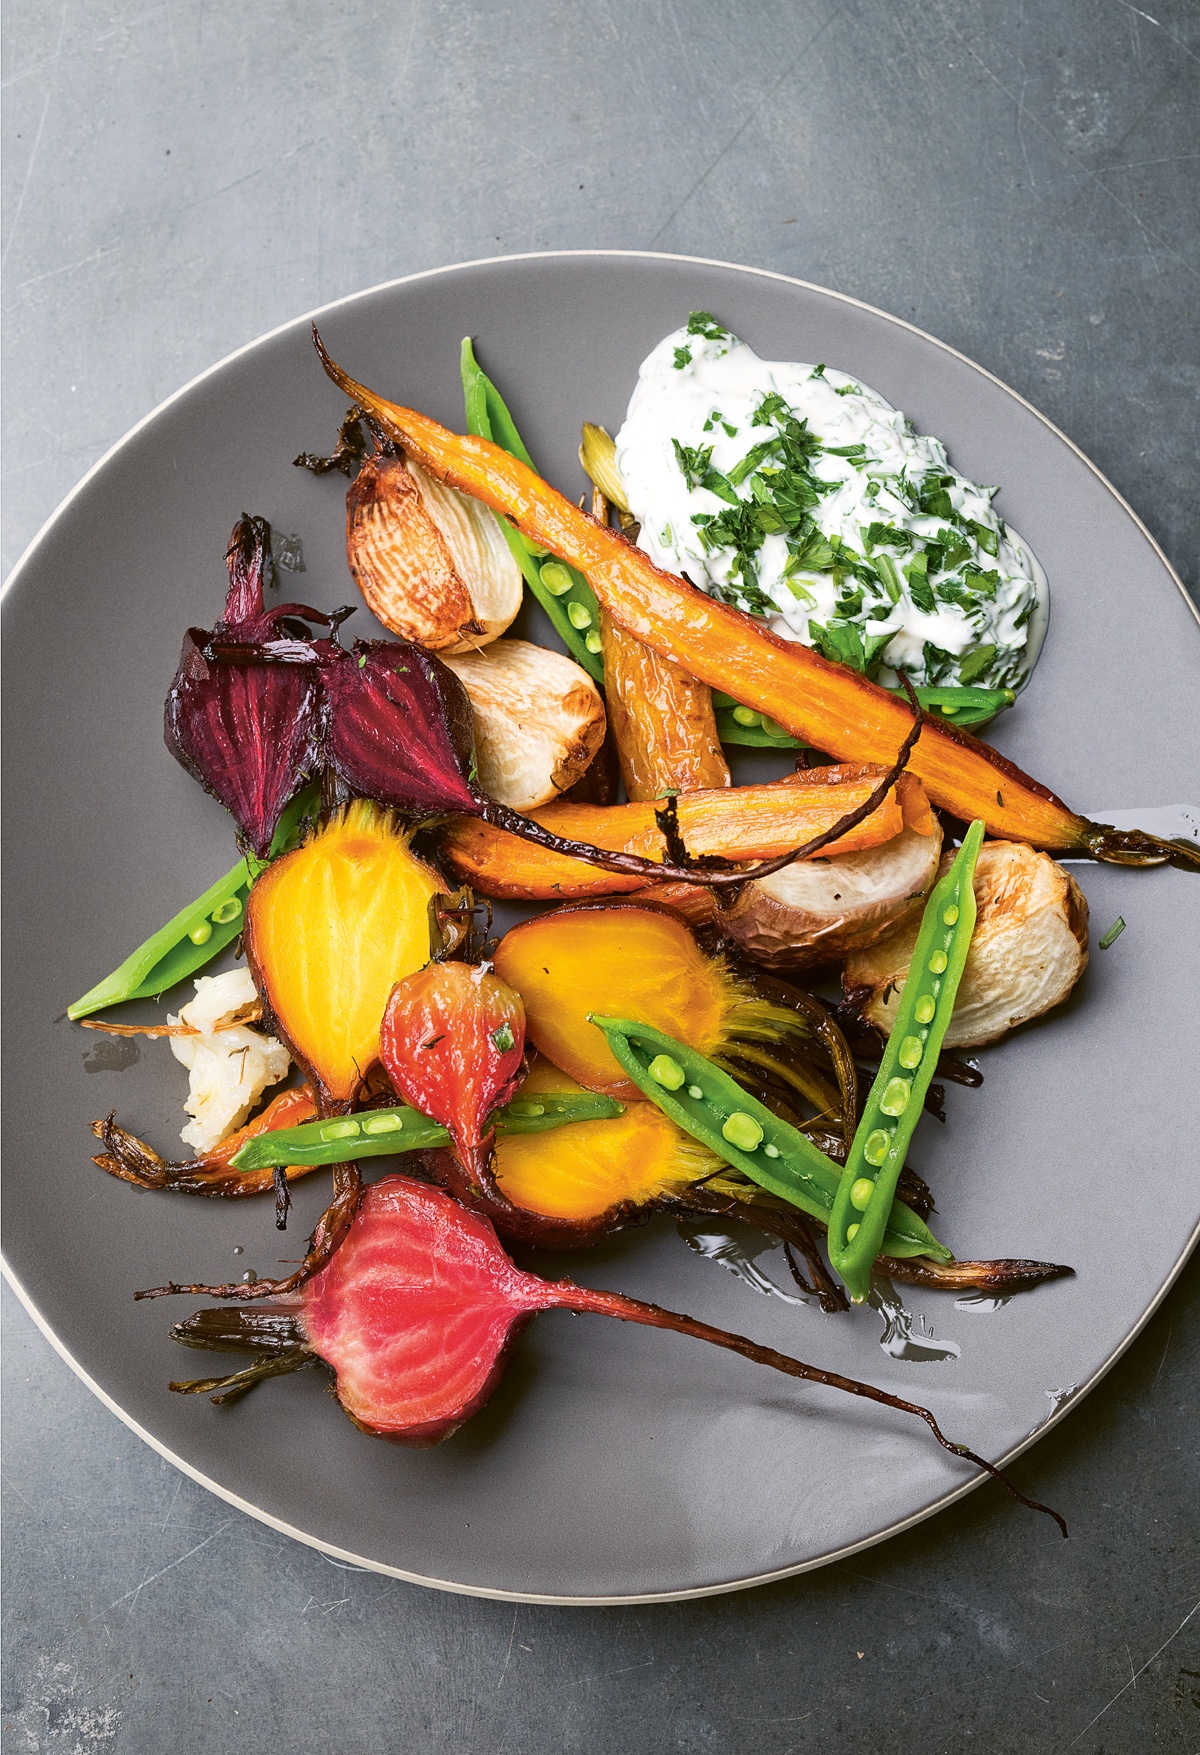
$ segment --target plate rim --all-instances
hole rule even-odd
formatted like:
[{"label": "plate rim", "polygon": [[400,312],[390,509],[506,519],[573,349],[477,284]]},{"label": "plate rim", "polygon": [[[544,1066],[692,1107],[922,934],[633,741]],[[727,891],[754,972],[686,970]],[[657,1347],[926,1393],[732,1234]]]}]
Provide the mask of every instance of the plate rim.
[{"label": "plate rim", "polygon": [[[862,310],[937,347],[1004,392],[1039,421],[1096,477],[1147,541],[1200,628],[1200,610],[1161,545],[1134,508],[1080,447],[1026,398],[985,367],[917,325],[858,298],[781,271],[683,253],[613,248],[583,248],[521,252],[473,258],[390,278],[305,311],[242,343],[171,392],[123,433],[72,486],[31,539],[0,588],[0,601],[6,599],[57,522],[101,470],[146,427],[202,383],[263,344],[333,312],[392,289],[468,269],[511,263],[595,257],[678,262],[779,281]],[[925,1507],[867,1537],[815,1558],[744,1578],[677,1590],[615,1595],[569,1595],[523,1592],[441,1579],[413,1572],[343,1549],[282,1520],[204,1474],[148,1431],[91,1376],[53,1329],[5,1257],[0,1254],[0,1273],[44,1338],[94,1396],[155,1452],[210,1493],[265,1525],[344,1564],[447,1593],[490,1600],[564,1607],[609,1607],[696,1600],[779,1582],[846,1559],[921,1523],[970,1494],[991,1477],[980,1472]],[[1133,1327],[1093,1375],[1025,1439],[1001,1457],[998,1467],[1006,1468],[1068,1416],[1122,1358],[1173,1289],[1200,1240],[1199,1218],[1173,1269]]]}]

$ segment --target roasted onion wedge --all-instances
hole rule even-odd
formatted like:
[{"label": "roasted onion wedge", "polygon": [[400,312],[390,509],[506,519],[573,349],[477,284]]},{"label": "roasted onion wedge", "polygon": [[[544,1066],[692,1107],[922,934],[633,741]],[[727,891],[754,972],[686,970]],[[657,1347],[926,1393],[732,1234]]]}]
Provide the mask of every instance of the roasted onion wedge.
[{"label": "roasted onion wedge", "polygon": [[[1067,996],[1088,962],[1088,907],[1072,875],[1050,857],[1020,842],[985,842],[978,857],[973,883],[979,915],[944,1046],[978,1046],[998,1040],[1009,1030],[1050,1010]],[[893,932],[846,959],[842,986],[865,1020],[887,1034],[891,1030],[920,924],[916,913]],[[948,853],[941,862],[944,871],[953,855]]]},{"label": "roasted onion wedge", "polygon": [[485,791],[502,803],[523,812],[555,800],[582,777],[604,742],[606,723],[604,701],[589,675],[568,657],[521,640],[503,638],[478,651],[442,655],[444,661],[465,687],[472,707],[479,781]]},{"label": "roasted onion wedge", "polygon": [[514,620],[522,600],[523,578],[494,516],[482,503],[446,486],[390,448],[382,448],[366,459],[347,495],[347,556],[349,567],[371,611],[388,629],[433,651],[463,652],[496,639]]},{"label": "roasted onion wedge", "polygon": [[871,945],[908,917],[919,918],[922,904],[936,878],[942,839],[940,827],[925,835],[907,827],[882,846],[825,860],[802,861],[746,885],[731,908],[721,914],[722,929],[756,962],[773,969],[794,971],[835,961]]}]

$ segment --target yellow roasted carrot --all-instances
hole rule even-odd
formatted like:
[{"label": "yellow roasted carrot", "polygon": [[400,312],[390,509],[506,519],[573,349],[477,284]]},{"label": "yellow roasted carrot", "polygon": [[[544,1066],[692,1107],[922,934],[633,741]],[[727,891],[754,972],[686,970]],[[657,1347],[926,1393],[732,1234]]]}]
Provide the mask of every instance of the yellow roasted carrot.
[{"label": "yellow roasted carrot", "polygon": [[[524,535],[585,573],[602,605],[617,624],[692,675],[768,716],[795,736],[843,760],[889,763],[912,723],[905,703],[846,667],[829,662],[804,645],[779,639],[753,618],[715,600],[660,568],[616,532],[600,525],[516,459],[486,439],[458,436],[421,413],[386,400],[355,381],[330,359],[314,328],[314,339],[328,375],[430,474],[508,517]],[[981,818],[993,836],[1027,841],[1034,846],[1128,864],[1173,863],[1200,870],[1200,848],[1090,822],[996,751],[947,722],[927,721],[909,763],[934,803],[963,821]]]},{"label": "yellow roasted carrot", "polygon": [[608,721],[613,733],[627,796],[634,802],[660,798],[669,790],[683,793],[729,787],[730,777],[718,735],[710,688],[687,674],[674,661],[641,642],[618,625],[605,610],[600,613]]}]

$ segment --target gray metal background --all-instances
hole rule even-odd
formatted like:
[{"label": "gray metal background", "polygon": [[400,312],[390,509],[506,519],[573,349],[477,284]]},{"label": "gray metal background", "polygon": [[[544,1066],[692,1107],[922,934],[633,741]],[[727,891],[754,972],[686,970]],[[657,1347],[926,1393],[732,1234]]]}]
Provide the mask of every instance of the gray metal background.
[{"label": "gray metal background", "polygon": [[[340,6],[38,7],[10,0],[6,104],[7,536],[10,562],[69,485],[133,419],[216,356],[303,308],[397,273],[476,255],[578,244],[649,246],[754,262],[832,285],[908,317],[981,361],[1057,420],[1127,495],[1195,587],[1197,10],[1191,6],[888,4],[635,7]],[[1070,1510],[1076,1535],[1062,1550],[982,1494],[873,1554],[751,1596],[636,1610],[555,1610],[448,1599],[334,1566],[232,1512],[161,1463],[92,1401],[18,1314],[9,1330],[7,1728],[14,1749],[218,1752],[273,1738],[295,1749],[646,1750],[1193,1750],[1198,1743],[1194,1427],[1187,1425],[1197,1329],[1195,1269],[1111,1378],[1032,1458],[1038,1491]]]}]

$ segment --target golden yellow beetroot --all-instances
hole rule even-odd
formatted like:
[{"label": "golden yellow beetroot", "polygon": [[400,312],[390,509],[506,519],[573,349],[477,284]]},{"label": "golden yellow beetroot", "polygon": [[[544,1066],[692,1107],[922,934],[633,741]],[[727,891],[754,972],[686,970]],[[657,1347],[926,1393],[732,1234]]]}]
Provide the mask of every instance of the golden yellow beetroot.
[{"label": "golden yellow beetroot", "polygon": [[406,834],[392,815],[369,801],[357,800],[320,827],[299,849],[275,861],[252,888],[246,911],[246,949],[258,989],[281,1037],[331,1106],[352,1102],[379,1055],[381,1022],[394,983],[423,967],[430,957],[429,902],[444,888],[436,872],[412,853]]},{"label": "golden yellow beetroot", "polygon": [[[497,974],[523,996],[528,1038],[548,1059],[582,1085],[637,1104],[644,1097],[613,1058],[602,1033],[588,1021],[590,1014],[627,1017],[648,1023],[721,1063],[732,1055],[798,1092],[836,1127],[853,1126],[855,1076],[851,1056],[817,1000],[794,993],[781,1005],[782,987],[763,993],[701,950],[688,926],[672,912],[646,905],[592,903],[561,909],[522,923],[508,933],[494,952]],[[783,1060],[774,1051],[787,1039]]]},{"label": "golden yellow beetroot", "polygon": [[[514,1206],[526,1212],[580,1226],[588,1234],[617,1228],[623,1216],[682,1190],[720,1169],[721,1160],[685,1134],[652,1103],[629,1103],[623,1115],[538,1133],[503,1133],[498,1138],[492,1169],[499,1192]],[[579,1084],[544,1059],[538,1060],[521,1089],[521,1100],[533,1100],[541,1093],[580,1092]]]}]

